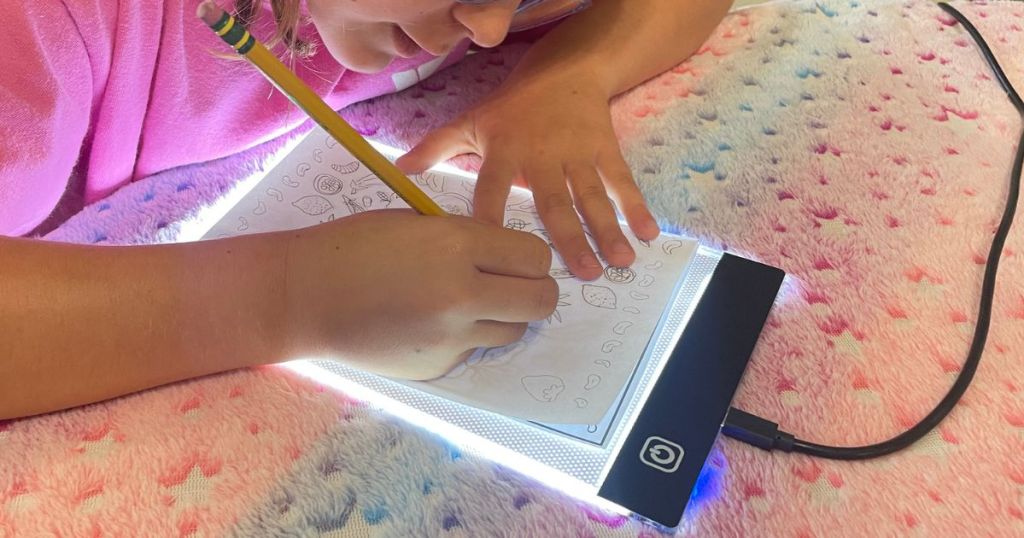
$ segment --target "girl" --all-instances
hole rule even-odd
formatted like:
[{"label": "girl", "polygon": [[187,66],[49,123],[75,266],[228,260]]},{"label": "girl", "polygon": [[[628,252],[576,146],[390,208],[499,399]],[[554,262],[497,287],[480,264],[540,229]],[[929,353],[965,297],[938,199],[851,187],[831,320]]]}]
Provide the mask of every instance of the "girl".
[{"label": "girl", "polygon": [[[530,234],[503,229],[500,224],[510,184],[529,186],[558,251],[578,277],[596,279],[602,266],[584,237],[580,214],[594,234],[599,252],[609,264],[628,266],[635,258],[616,221],[612,198],[639,239],[653,239],[659,232],[621,156],[610,120],[609,99],[683,60],[705,39],[730,5],[723,0],[597,0],[539,38],[503,86],[466,114],[428,136],[398,163],[412,174],[459,153],[478,153],[484,158],[475,198],[475,218],[433,219],[395,211],[374,211],[306,230],[187,244],[103,248],[19,239],[51,229],[68,210],[101,198],[130,181],[174,167],[223,157],[271,139],[299,126],[305,118],[246,64],[217,57],[224,45],[194,16],[200,0],[121,2],[113,0],[0,0],[7,35],[0,61],[0,389],[0,419],[52,411],[200,375],[309,355],[330,356],[376,373],[419,379],[441,375],[475,347],[504,345],[520,338],[528,321],[545,318],[555,306],[558,285],[548,276],[550,249]],[[469,46],[492,47],[504,41],[512,23],[520,23],[535,0],[273,0],[237,0],[234,9],[265,41],[273,37],[299,74],[336,108],[396,89],[397,74],[440,57],[447,65]],[[575,7],[581,0],[547,0],[535,10]],[[386,302],[376,296],[379,289],[390,290]]]}]

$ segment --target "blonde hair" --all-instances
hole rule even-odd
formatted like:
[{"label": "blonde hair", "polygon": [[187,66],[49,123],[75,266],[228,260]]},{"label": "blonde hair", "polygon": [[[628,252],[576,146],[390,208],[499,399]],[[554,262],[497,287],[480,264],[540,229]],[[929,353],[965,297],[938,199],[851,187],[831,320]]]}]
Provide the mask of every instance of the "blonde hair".
[{"label": "blonde hair", "polygon": [[[300,7],[301,0],[269,0],[276,25],[276,32],[266,41],[267,47],[283,46],[286,55],[301,58],[310,57],[315,51],[315,45],[299,38],[299,29],[303,22]],[[241,22],[247,26],[251,25],[259,16],[265,0],[235,0],[235,16]]]}]

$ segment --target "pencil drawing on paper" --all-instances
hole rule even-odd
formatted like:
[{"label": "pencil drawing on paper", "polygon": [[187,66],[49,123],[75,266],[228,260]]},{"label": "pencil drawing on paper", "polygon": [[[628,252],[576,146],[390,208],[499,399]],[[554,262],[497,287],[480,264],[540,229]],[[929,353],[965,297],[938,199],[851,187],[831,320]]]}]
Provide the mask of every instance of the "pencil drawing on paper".
[{"label": "pencil drawing on paper", "polygon": [[378,198],[381,202],[384,207],[389,207],[392,201],[397,198],[397,194],[393,193],[389,195],[386,193],[381,191],[377,191],[376,194]]},{"label": "pencil drawing on paper", "polygon": [[354,215],[362,212],[367,209],[351,198],[350,197],[343,195],[343,201],[345,205],[348,209],[350,214]]},{"label": "pencil drawing on paper", "polygon": [[554,322],[551,320],[556,320],[560,323],[563,322],[561,313],[558,308],[573,306],[567,300],[571,294],[567,293],[560,293],[558,299],[556,309],[552,313],[546,320],[550,324]]},{"label": "pencil drawing on paper", "polygon": [[666,241],[662,244],[662,249],[666,254],[671,255],[674,251],[682,246],[683,242],[679,240],[674,239]]},{"label": "pencil drawing on paper", "polygon": [[527,222],[522,219],[518,218],[511,218],[507,220],[505,227],[512,230],[523,231],[527,225]]},{"label": "pencil drawing on paper", "polygon": [[432,192],[439,193],[445,192],[445,179],[442,175],[426,172],[415,177],[420,185],[428,187]]},{"label": "pencil drawing on paper", "polygon": [[601,349],[603,353],[611,353],[624,344],[619,340],[612,339],[607,341],[602,345]]},{"label": "pencil drawing on paper", "polygon": [[491,348],[485,352],[477,359],[477,363],[482,366],[503,364],[506,363],[522,351],[527,346],[523,339],[507,346]]},{"label": "pencil drawing on paper", "polygon": [[540,402],[551,402],[555,401],[565,388],[565,384],[562,378],[556,376],[544,375],[539,376],[524,376],[521,380],[522,385],[530,395],[536,400]]},{"label": "pencil drawing on paper", "polygon": [[574,275],[566,268],[556,267],[551,270],[549,274],[552,278],[559,279],[563,279],[574,278]]},{"label": "pencil drawing on paper", "polygon": [[374,185],[377,181],[377,177],[373,175],[369,175],[360,178],[353,181],[350,191],[350,194],[354,195],[358,192]]},{"label": "pencil drawing on paper", "polygon": [[284,197],[282,192],[275,188],[270,187],[266,189],[265,194],[273,198],[278,202],[284,202]]},{"label": "pencil drawing on paper", "polygon": [[616,334],[621,336],[625,334],[628,329],[633,326],[633,322],[627,321],[621,321],[612,328],[612,332]]},{"label": "pencil drawing on paper", "polygon": [[446,192],[438,195],[434,198],[435,202],[443,208],[449,213],[464,216],[468,216],[472,214],[472,201],[462,194],[451,192]]},{"label": "pencil drawing on paper", "polygon": [[535,204],[533,203],[531,199],[527,199],[528,200],[508,204],[506,207],[506,211],[519,211],[529,213],[533,213],[536,208]]},{"label": "pencil drawing on paper", "polygon": [[340,193],[344,186],[343,181],[335,177],[328,174],[319,174],[314,181],[314,187],[317,192],[326,195],[334,195]]},{"label": "pencil drawing on paper", "polygon": [[350,174],[356,172],[359,168],[361,164],[357,161],[353,161],[343,165],[337,164],[332,164],[331,167],[333,170],[341,174]]},{"label": "pencil drawing on paper", "polygon": [[613,283],[620,284],[627,284],[633,281],[637,274],[631,269],[627,267],[617,267],[609,266],[605,269],[604,274],[606,279]]},{"label": "pencil drawing on paper", "polygon": [[314,216],[321,215],[333,209],[334,205],[330,201],[323,197],[318,195],[311,195],[300,198],[291,204],[308,215]]},{"label": "pencil drawing on paper", "polygon": [[582,295],[585,302],[598,308],[613,309],[617,308],[617,296],[611,289],[603,286],[584,284],[582,287]]},{"label": "pencil drawing on paper", "polygon": [[[466,402],[524,418],[557,424],[579,424],[592,433],[601,431],[600,421],[644,350],[670,292],[666,288],[692,249],[692,243],[664,236],[655,241],[635,243],[638,260],[630,267],[603,267],[598,281],[585,282],[572,274],[556,254],[548,274],[557,280],[559,290],[556,306],[547,318],[530,323],[522,339],[508,346],[480,349],[439,379],[430,381],[431,391],[454,396]],[[330,137],[316,139],[303,155],[287,159],[250,192],[209,237],[264,231],[280,224],[302,226],[327,222],[355,214],[408,204]],[[475,182],[460,176],[433,171],[409,177],[449,214],[472,215]],[[551,236],[538,217],[533,197],[524,189],[511,190],[502,224],[510,230],[532,233],[552,245]],[[587,232],[587,241],[594,245],[594,237]]]}]

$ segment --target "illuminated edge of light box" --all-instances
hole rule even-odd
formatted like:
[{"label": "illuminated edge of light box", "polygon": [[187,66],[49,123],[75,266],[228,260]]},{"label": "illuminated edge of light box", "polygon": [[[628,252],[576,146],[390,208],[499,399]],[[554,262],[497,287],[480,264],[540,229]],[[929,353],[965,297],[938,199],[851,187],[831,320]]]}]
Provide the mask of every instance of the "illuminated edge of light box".
[{"label": "illuminated edge of light box", "polygon": [[[381,409],[442,436],[464,450],[509,467],[600,508],[625,515],[634,514],[669,529],[678,526],[722,422],[783,277],[782,271],[727,254],[727,271],[716,271],[723,259],[723,253],[700,247],[680,281],[645,353],[615,408],[606,416],[602,443],[573,436],[570,428],[526,422],[465,405],[424,392],[401,383],[347,367],[333,361],[313,359],[288,363],[287,368],[364,400]],[[716,300],[702,310],[700,332],[709,333],[682,338],[708,286],[714,279]],[[683,395],[674,397],[675,385],[658,389],[657,410],[646,404],[672,357],[674,376]],[[644,459],[670,458],[677,447],[679,459],[660,469]],[[688,399],[702,403],[691,409],[675,407]],[[701,424],[700,431],[685,431],[689,422]],[[637,419],[643,415],[643,428],[634,432]],[[689,447],[698,445],[687,461]],[[677,443],[671,439],[686,439],[689,444]],[[705,361],[700,357],[715,356],[719,359]],[[684,461],[685,472],[675,474]],[[610,473],[616,484],[608,486]]]}]

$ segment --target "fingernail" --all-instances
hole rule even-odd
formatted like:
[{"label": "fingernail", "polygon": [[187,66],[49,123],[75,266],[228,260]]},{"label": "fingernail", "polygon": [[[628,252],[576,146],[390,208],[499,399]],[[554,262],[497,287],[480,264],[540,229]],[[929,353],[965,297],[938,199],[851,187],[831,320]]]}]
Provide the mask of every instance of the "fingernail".
[{"label": "fingernail", "polygon": [[579,258],[582,266],[588,269],[601,269],[601,263],[592,254],[588,254],[584,254]]}]

